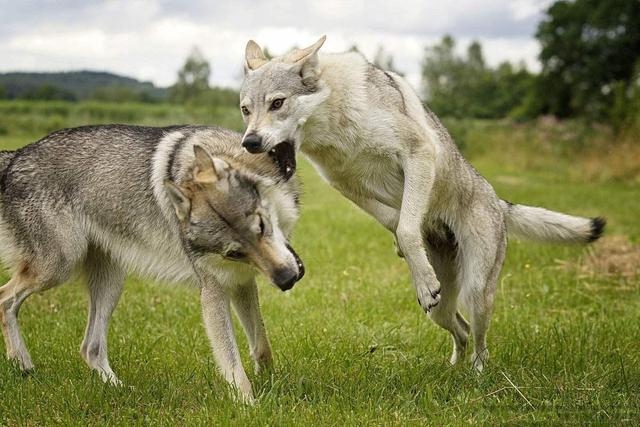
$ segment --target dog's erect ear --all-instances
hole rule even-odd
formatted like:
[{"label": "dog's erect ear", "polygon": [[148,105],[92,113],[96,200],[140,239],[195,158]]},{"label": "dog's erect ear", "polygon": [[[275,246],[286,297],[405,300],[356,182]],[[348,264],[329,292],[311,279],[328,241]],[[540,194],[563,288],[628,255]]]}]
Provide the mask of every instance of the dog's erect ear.
[{"label": "dog's erect ear", "polygon": [[283,61],[286,63],[293,64],[298,70],[302,78],[303,84],[310,86],[314,85],[318,79],[318,52],[326,40],[326,35],[323,35],[319,40],[309,47],[302,49],[296,49],[283,57]]},{"label": "dog's erect ear", "polygon": [[255,70],[268,62],[268,60],[259,45],[253,40],[249,40],[246,46],[245,53],[245,72]]},{"label": "dog's erect ear", "polygon": [[326,35],[324,35],[312,45],[306,48],[302,49],[295,49],[283,57],[283,62],[292,64],[311,59],[315,56],[317,57],[317,52],[322,46],[326,40]]},{"label": "dog's erect ear", "polygon": [[193,173],[193,181],[200,184],[212,184],[227,178],[229,174],[230,167],[228,163],[221,159],[211,157],[201,145],[194,145],[195,163]]},{"label": "dog's erect ear", "polygon": [[175,210],[177,216],[180,221],[184,221],[188,216],[190,211],[191,205],[191,201],[184,193],[176,184],[169,180],[165,180],[164,183],[165,188]]}]

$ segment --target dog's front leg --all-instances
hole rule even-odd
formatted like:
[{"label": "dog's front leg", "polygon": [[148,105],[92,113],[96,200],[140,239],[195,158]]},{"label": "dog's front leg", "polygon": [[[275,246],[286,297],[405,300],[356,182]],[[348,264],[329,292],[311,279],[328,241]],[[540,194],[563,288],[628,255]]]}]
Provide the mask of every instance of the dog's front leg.
[{"label": "dog's front leg", "polygon": [[238,286],[233,289],[231,297],[232,304],[239,319],[245,331],[249,344],[251,355],[256,365],[256,372],[259,372],[270,367],[272,363],[272,354],[266,331],[260,310],[258,295],[258,290],[254,278],[250,282]]},{"label": "dog's front leg", "polygon": [[396,236],[400,251],[404,256],[408,264],[416,290],[419,304],[427,312],[440,301],[440,285],[434,270],[427,257],[423,239],[422,227],[429,208],[429,201],[435,178],[434,164],[435,160],[434,153],[426,147],[404,159],[403,165],[405,177],[402,202]]},{"label": "dog's front leg", "polygon": [[243,400],[248,403],[253,403],[254,399],[251,385],[243,368],[240,357],[234,333],[231,317],[229,299],[226,293],[218,283],[209,283],[201,289],[201,301],[205,328],[210,341],[215,359],[222,374],[228,383],[235,387],[240,393]]},{"label": "dog's front leg", "polygon": [[372,216],[382,225],[388,230],[394,233],[397,231],[400,215],[400,211],[377,200],[372,198],[366,198],[351,196],[347,197],[356,203],[359,207]]}]

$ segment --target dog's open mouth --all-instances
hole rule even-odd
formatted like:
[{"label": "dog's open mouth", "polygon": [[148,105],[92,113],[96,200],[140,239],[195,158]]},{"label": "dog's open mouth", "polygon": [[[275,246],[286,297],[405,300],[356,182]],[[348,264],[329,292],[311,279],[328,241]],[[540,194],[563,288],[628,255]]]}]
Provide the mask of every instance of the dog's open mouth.
[{"label": "dog's open mouth", "polygon": [[305,268],[303,262],[293,248],[288,244],[287,243],[287,248],[291,253],[296,261],[299,271],[297,279],[298,282],[305,274]]},{"label": "dog's open mouth", "polygon": [[285,141],[278,144],[268,152],[269,155],[277,165],[282,176],[287,180],[291,178],[295,172],[296,168],[296,163],[294,143],[291,141]]}]

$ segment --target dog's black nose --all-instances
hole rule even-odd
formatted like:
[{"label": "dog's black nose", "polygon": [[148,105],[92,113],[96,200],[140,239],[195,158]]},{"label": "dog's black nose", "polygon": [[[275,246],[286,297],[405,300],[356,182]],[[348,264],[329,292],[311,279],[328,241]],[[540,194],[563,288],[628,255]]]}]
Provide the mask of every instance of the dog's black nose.
[{"label": "dog's black nose", "polygon": [[272,278],[273,282],[283,291],[290,290],[294,285],[298,279],[298,274],[295,270],[284,268],[282,268],[275,271]]},{"label": "dog's black nose", "polygon": [[246,135],[242,142],[244,148],[251,153],[256,153],[261,152],[262,142],[262,137],[255,133],[251,133]]}]

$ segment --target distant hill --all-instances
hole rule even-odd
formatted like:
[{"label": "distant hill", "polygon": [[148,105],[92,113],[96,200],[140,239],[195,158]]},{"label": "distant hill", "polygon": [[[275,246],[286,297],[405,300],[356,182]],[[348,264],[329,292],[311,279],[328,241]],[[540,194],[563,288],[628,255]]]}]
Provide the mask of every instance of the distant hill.
[{"label": "distant hill", "polygon": [[110,93],[117,92],[121,95],[125,93],[136,100],[149,101],[159,101],[167,98],[168,92],[166,88],[160,88],[149,82],[143,82],[135,79],[106,72],[90,71],[74,71],[70,72],[35,73],[25,72],[0,73],[0,86],[3,90],[5,98],[14,99],[18,98],[35,99],[58,99],[81,100],[93,98],[108,98]]}]

